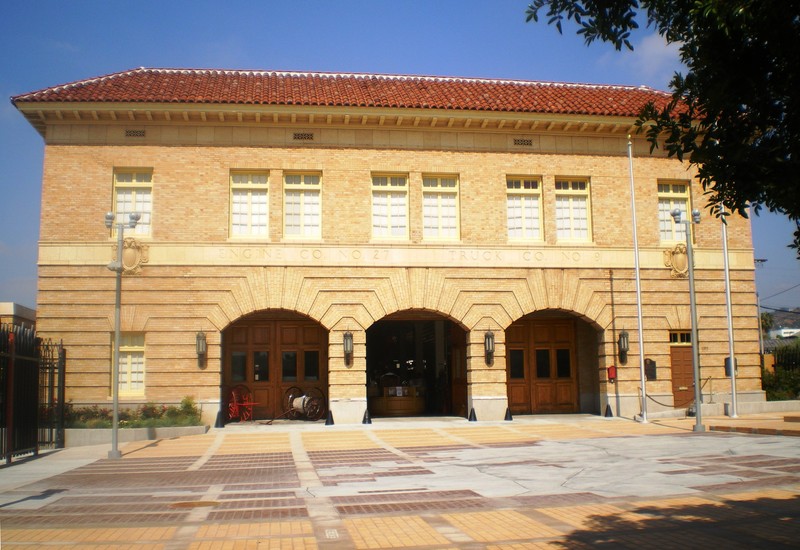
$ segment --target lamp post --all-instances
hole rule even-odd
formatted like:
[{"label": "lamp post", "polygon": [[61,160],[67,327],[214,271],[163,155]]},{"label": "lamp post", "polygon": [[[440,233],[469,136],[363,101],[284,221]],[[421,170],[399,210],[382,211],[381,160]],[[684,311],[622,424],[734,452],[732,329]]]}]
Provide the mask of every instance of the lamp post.
[{"label": "lamp post", "polygon": [[112,447],[108,454],[108,459],[121,459],[121,453],[118,448],[119,410],[119,372],[121,335],[120,330],[121,286],[121,280],[124,269],[123,262],[123,240],[125,227],[135,228],[140,218],[140,213],[129,213],[129,222],[115,222],[115,215],[112,211],[105,214],[105,225],[109,230],[116,225],[117,239],[117,256],[116,260],[108,264],[107,268],[116,273],[115,307],[115,332],[114,361],[112,375],[112,393],[113,407],[112,430]]},{"label": "lamp post", "polygon": [[696,421],[693,431],[698,432],[704,432],[705,428],[702,423],[701,400],[702,396],[699,375],[699,347],[697,325],[696,300],[695,295],[693,251],[691,233],[691,223],[700,223],[700,210],[694,209],[691,213],[692,219],[681,221],[681,210],[676,208],[672,210],[671,214],[676,224],[683,223],[685,226],[689,281],[691,328],[693,373],[695,400],[695,415]]}]

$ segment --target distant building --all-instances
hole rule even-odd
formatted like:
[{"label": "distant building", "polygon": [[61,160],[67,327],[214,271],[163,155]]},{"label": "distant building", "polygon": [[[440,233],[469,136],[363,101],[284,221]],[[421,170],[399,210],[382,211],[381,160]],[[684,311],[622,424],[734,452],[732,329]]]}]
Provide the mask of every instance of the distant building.
[{"label": "distant building", "polygon": [[[324,392],[336,423],[360,423],[368,409],[373,415],[476,415],[477,420],[502,420],[506,414],[585,413],[632,416],[641,410],[640,339],[638,334],[628,144],[632,143],[649,412],[685,408],[693,402],[692,350],[685,225],[674,223],[670,211],[704,210],[702,223],[693,225],[702,388],[725,400],[728,344],[720,221],[705,213],[706,197],[691,168],[650,147],[635,125],[638,110],[649,101],[664,107],[671,95],[650,88],[442,77],[142,68],[52,87],[11,99],[45,141],[39,257],[38,333],[68,347],[67,398],[77,404],[110,401],[116,275],[106,267],[116,256],[116,235],[103,224],[110,209],[121,223],[134,211],[142,216],[136,228],[124,231],[120,397],[125,403],[174,402],[192,394],[208,412],[223,411],[232,386],[245,385],[251,390],[257,419],[281,415],[292,392]],[[733,215],[727,226],[740,401],[763,401],[750,221]],[[621,360],[617,342],[623,330],[630,334],[630,352]]]},{"label": "distant building", "polygon": [[36,322],[36,311],[30,308],[11,302],[0,302],[0,324],[12,324],[28,328],[35,328]]},{"label": "distant building", "polygon": [[769,338],[773,339],[784,338],[790,338],[800,334],[800,328],[792,328],[778,327],[780,328],[769,330]]}]

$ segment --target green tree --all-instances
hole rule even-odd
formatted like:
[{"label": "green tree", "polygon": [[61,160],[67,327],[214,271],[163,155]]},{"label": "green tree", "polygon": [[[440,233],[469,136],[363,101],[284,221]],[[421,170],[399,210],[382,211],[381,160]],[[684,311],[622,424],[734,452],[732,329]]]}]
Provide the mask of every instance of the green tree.
[{"label": "green tree", "polygon": [[671,157],[687,161],[697,168],[699,180],[709,196],[713,213],[718,216],[735,211],[747,218],[749,206],[786,214],[796,225],[792,247],[800,254],[800,90],[800,64],[797,60],[800,43],[800,0],[534,0],[527,8],[527,21],[538,21],[540,10],[562,33],[562,21],[575,21],[587,45],[597,40],[612,43],[618,51],[624,47],[632,50],[631,33],[644,20],[670,43],[680,44],[680,58],[687,68],[686,74],[676,73],[669,84],[673,97],[669,105],[660,110],[651,104],[642,109],[637,123],[647,134],[652,150],[661,145]]},{"label": "green tree", "polygon": [[766,334],[771,330],[774,325],[774,317],[772,313],[766,312],[761,312],[761,328],[763,333]]}]

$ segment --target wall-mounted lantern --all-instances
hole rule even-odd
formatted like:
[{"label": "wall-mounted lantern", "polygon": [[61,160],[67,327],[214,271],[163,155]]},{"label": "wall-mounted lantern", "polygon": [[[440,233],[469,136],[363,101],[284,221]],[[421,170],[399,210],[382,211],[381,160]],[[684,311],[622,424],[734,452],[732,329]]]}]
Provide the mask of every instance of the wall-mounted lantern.
[{"label": "wall-mounted lantern", "polygon": [[196,352],[198,359],[198,367],[202,368],[204,360],[207,354],[207,341],[205,333],[199,330],[196,335]]},{"label": "wall-mounted lantern", "polygon": [[350,365],[352,361],[354,345],[353,342],[353,336],[352,332],[344,332],[343,339],[343,347],[345,362],[346,365]]},{"label": "wall-mounted lantern", "polygon": [[620,363],[627,363],[627,356],[629,349],[629,335],[627,331],[624,330],[620,332],[617,344],[618,344],[618,354]]},{"label": "wall-mounted lantern", "polygon": [[487,331],[484,336],[484,343],[485,361],[488,366],[492,363],[495,349],[495,345],[494,334],[492,331]]}]

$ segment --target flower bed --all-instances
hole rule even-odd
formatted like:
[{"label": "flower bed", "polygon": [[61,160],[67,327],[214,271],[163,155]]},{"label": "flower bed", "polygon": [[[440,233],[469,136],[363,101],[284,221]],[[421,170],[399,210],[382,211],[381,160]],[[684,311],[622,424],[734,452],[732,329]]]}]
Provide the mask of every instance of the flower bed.
[{"label": "flower bed", "polygon": [[[202,426],[201,413],[193,398],[186,396],[181,402],[179,406],[158,405],[150,403],[142,405],[134,409],[126,408],[119,408],[119,428],[123,429],[138,428],[155,428],[197,426]],[[95,405],[88,407],[76,408],[67,403],[65,413],[65,427],[71,429],[107,429],[112,427],[113,413],[111,409]]]}]

